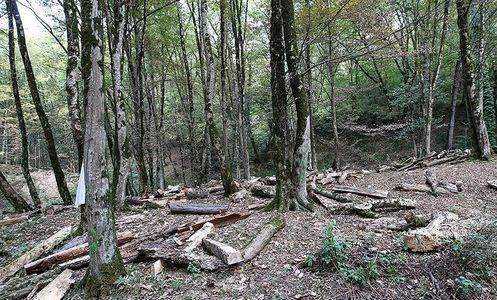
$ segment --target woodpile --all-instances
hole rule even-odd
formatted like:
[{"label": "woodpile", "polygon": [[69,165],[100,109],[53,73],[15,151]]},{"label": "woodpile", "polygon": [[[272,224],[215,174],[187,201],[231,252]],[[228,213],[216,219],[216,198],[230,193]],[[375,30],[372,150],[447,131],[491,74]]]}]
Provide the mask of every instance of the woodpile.
[{"label": "woodpile", "polygon": [[377,168],[377,172],[382,172],[391,170],[402,171],[409,171],[417,169],[426,168],[448,163],[451,164],[457,164],[463,162],[467,160],[471,157],[471,149],[462,150],[458,150],[446,151],[442,151],[439,153],[433,152],[430,154],[420,158],[410,158],[402,162],[395,162],[388,166],[384,165]]}]

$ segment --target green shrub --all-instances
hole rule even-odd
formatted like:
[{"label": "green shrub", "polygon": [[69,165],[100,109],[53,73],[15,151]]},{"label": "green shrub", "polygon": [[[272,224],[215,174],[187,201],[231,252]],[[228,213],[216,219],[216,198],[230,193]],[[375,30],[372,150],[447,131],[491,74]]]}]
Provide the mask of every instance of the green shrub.
[{"label": "green shrub", "polygon": [[333,221],[325,227],[324,234],[325,236],[323,241],[322,256],[321,258],[325,265],[333,265],[337,270],[348,258],[348,254],[345,252],[350,246],[347,241],[343,240],[337,239],[334,233],[336,227],[336,223],[337,222]]},{"label": "green shrub", "polygon": [[[457,289],[457,294],[463,297],[473,296],[481,292],[482,288],[481,284],[464,276],[460,276],[456,279]],[[470,275],[472,274],[467,274]]]}]

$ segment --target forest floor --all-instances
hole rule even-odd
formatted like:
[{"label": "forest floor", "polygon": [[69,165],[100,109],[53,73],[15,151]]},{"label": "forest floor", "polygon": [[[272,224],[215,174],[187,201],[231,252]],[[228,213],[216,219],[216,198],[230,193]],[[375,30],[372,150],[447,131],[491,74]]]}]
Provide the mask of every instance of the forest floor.
[{"label": "forest floor", "polygon": [[[126,264],[128,275],[120,278],[113,288],[112,298],[117,299],[452,299],[465,297],[479,299],[497,299],[497,278],[492,278],[484,282],[462,281],[460,276],[467,276],[454,250],[455,246],[453,242],[434,252],[419,254],[408,252],[404,248],[401,232],[384,229],[372,230],[368,225],[373,221],[354,215],[333,215],[318,205],[313,213],[289,212],[284,215],[286,226],[275,235],[263,251],[251,261],[212,272],[203,271],[193,266],[186,268],[166,266],[162,273],[155,276],[151,270],[153,261]],[[390,198],[408,198],[417,201],[415,214],[432,213],[436,211],[451,211],[462,219],[471,218],[494,220],[497,215],[497,191],[487,187],[487,181],[497,179],[497,162],[469,161],[453,165],[447,164],[434,167],[433,171],[439,180],[463,182],[463,192],[459,194],[446,194],[435,196],[428,193],[394,191],[394,187],[403,183],[413,183],[424,184],[424,169],[405,172],[393,171],[374,173],[348,179],[345,184],[360,187],[369,187],[390,191]],[[38,215],[22,223],[0,227],[0,268],[68,224],[77,225],[80,213],[75,209],[67,209],[60,211]],[[119,214],[117,218],[117,232],[130,230],[137,236],[163,231],[171,225],[196,220],[201,216],[171,214],[168,208],[147,208],[140,206]],[[212,238],[242,250],[265,224],[274,217],[275,213],[259,211],[254,211],[248,218],[224,227],[216,228]],[[344,250],[347,254],[347,265],[341,272],[320,263],[324,228],[333,221],[337,223],[334,232],[336,239],[347,241],[350,247]],[[251,204],[267,201],[253,197],[247,197],[239,203],[230,203],[230,211],[242,210]],[[83,289],[75,284],[64,299],[84,299]],[[213,196],[201,202],[226,203],[230,201],[220,196]],[[405,211],[381,213],[385,216],[403,219]],[[78,279],[84,276],[84,268],[77,271]],[[311,267],[309,262],[315,260]],[[356,200],[364,199],[358,196]]]}]

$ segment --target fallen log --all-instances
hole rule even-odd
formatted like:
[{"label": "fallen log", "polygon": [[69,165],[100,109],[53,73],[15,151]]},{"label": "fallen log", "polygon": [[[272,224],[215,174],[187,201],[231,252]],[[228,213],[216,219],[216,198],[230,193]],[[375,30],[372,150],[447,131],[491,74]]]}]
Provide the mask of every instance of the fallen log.
[{"label": "fallen log", "polygon": [[151,268],[154,275],[155,276],[156,276],[162,272],[164,268],[164,263],[162,259],[159,259],[153,263],[152,268]]},{"label": "fallen log", "polygon": [[346,195],[338,193],[327,191],[329,190],[321,189],[316,187],[316,188],[313,189],[315,193],[330,199],[332,199],[341,203],[349,203],[353,201],[346,197]]},{"label": "fallen log", "polygon": [[243,257],[244,261],[248,261],[252,259],[258,255],[264,248],[269,242],[274,235],[285,226],[284,222],[280,221],[278,222],[274,222],[266,225],[258,234],[245,248],[243,252]]},{"label": "fallen log", "polygon": [[446,234],[441,231],[441,227],[444,222],[450,221],[454,221],[458,220],[458,216],[452,213],[448,212],[442,213],[434,213],[432,219],[429,224],[425,227],[409,231],[409,232],[404,235],[404,244],[410,251],[415,252],[429,252],[435,250],[442,245],[442,241]]},{"label": "fallen log", "polygon": [[68,226],[63,228],[51,236],[47,239],[39,243],[33,248],[16,259],[8,265],[1,269],[0,270],[0,282],[3,282],[7,277],[14,275],[18,271],[26,264],[36,259],[45,253],[50,251],[53,249],[63,241],[71,234],[72,230],[72,226]]},{"label": "fallen log", "polygon": [[264,185],[262,185],[258,184],[260,185],[255,185],[251,188],[250,192],[251,190],[252,195],[259,197],[266,198],[272,198],[275,196],[276,190],[274,186]]},{"label": "fallen log", "polygon": [[202,228],[197,231],[187,239],[188,244],[185,248],[184,251],[186,252],[190,252],[200,245],[201,244],[203,239],[204,239],[213,232],[214,228],[213,224],[209,222],[208,222],[204,224]]},{"label": "fallen log", "polygon": [[194,222],[187,223],[167,230],[166,236],[176,233],[182,233],[188,231],[195,231],[200,229],[204,224],[208,222],[212,223],[215,227],[219,227],[227,225],[249,217],[252,214],[249,212],[234,212],[229,214],[218,215],[198,221]]},{"label": "fallen log", "polygon": [[62,299],[71,286],[75,281],[72,277],[73,271],[66,269],[44,288],[40,292],[35,295],[34,300],[58,300]]},{"label": "fallen log", "polygon": [[[49,269],[53,266],[59,264],[66,262],[85,255],[89,253],[89,247],[87,241],[86,243],[58,252],[48,256],[26,264],[23,266],[27,274],[36,273]],[[124,244],[134,239],[134,235],[128,231],[127,232],[121,233],[117,235],[117,239],[118,245]]]},{"label": "fallen log", "polygon": [[242,201],[243,200],[248,197],[249,193],[246,189],[243,189],[239,191],[230,195],[230,202],[234,203],[238,203]]},{"label": "fallen log", "polygon": [[29,216],[27,215],[22,215],[24,216],[14,217],[8,217],[0,220],[0,227],[6,225],[10,225],[22,222],[29,219]]},{"label": "fallen log", "polygon": [[14,277],[9,280],[4,284],[0,284],[0,299],[25,299],[33,290],[37,285],[39,290],[44,287],[49,283],[61,272],[61,268],[56,268],[40,274],[34,275],[30,275],[19,277]]},{"label": "fallen log", "polygon": [[331,191],[342,193],[349,193],[375,198],[387,198],[389,193],[388,191],[381,190],[377,190],[370,188],[364,188],[348,186],[339,185],[335,185],[331,187]]},{"label": "fallen log", "polygon": [[232,265],[237,264],[243,261],[241,252],[226,244],[210,239],[205,238],[202,242],[204,248],[212,254],[228,265]]},{"label": "fallen log", "polygon": [[224,187],[221,185],[217,185],[219,186],[216,186],[208,188],[208,190],[209,194],[216,194],[214,193],[224,192]]},{"label": "fallen log", "polygon": [[185,194],[185,195],[189,200],[198,199],[208,198],[209,194],[209,191],[206,189],[201,188],[195,189],[189,188],[191,189],[186,189]]},{"label": "fallen log", "polygon": [[169,206],[171,213],[182,214],[216,214],[223,213],[228,211],[229,207],[228,205],[220,205],[200,203],[196,203],[174,202],[169,202]]},{"label": "fallen log", "polygon": [[408,210],[415,208],[415,201],[408,199],[383,199],[381,200],[376,200],[363,203],[350,203],[330,205],[328,208],[329,211],[335,214],[356,214],[363,217],[370,218],[378,218],[377,212],[386,211]]},{"label": "fallen log", "polygon": [[270,202],[265,202],[263,203],[259,203],[251,204],[248,206],[248,210],[250,211],[254,210],[258,210],[263,208],[267,206]]}]

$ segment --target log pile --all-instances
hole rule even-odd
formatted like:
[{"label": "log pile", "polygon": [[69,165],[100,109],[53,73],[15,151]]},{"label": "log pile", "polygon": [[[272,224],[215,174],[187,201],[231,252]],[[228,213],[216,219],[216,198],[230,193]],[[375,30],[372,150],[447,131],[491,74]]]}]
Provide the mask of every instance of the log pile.
[{"label": "log pile", "polygon": [[382,172],[391,170],[402,171],[408,171],[425,168],[431,167],[443,164],[457,164],[468,160],[471,156],[471,149],[462,150],[456,149],[458,150],[446,151],[442,151],[439,153],[433,152],[430,154],[420,158],[410,158],[402,162],[395,162],[390,165],[383,165],[377,168],[377,172]]},{"label": "log pile", "polygon": [[435,176],[432,169],[427,169],[424,174],[425,180],[425,185],[419,184],[414,184],[404,183],[396,186],[395,190],[399,191],[408,192],[420,192],[429,193],[436,196],[443,194],[455,194],[459,193],[463,191],[463,183],[459,181],[454,182],[450,182],[438,181]]}]

